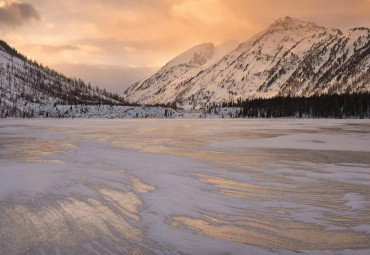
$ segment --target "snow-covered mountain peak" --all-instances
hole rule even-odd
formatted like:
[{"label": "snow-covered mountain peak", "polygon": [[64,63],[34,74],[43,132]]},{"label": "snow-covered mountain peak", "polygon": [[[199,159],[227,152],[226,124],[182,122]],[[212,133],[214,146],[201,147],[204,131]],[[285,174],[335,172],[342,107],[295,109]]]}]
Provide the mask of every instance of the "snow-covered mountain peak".
[{"label": "snow-covered mountain peak", "polygon": [[347,35],[351,35],[366,36],[364,37],[369,36],[370,38],[370,29],[365,27],[357,27],[359,28],[354,28],[350,29],[347,31]]},{"label": "snow-covered mountain peak", "polygon": [[189,64],[193,66],[200,66],[204,64],[211,58],[212,58],[215,48],[214,44],[212,43],[204,43],[199,45],[198,45],[184,52],[166,64],[162,69],[168,69],[172,67],[184,64]]},{"label": "snow-covered mountain peak", "polygon": [[174,88],[175,85],[184,84],[195,75],[215,61],[215,57],[220,49],[215,47],[213,43],[204,43],[191,48],[169,62],[164,66],[154,75],[146,79],[136,83],[127,90],[125,92],[123,96],[126,97],[130,96],[132,101],[138,101],[147,103],[153,93],[158,96],[156,100],[149,103],[151,104],[161,103],[167,101],[162,96],[162,92],[166,91],[167,96],[174,97],[177,92]]},{"label": "snow-covered mountain peak", "polygon": [[277,19],[271,26],[270,24],[270,29],[279,30],[290,30],[307,28],[311,29],[314,28],[318,29],[319,28],[324,28],[322,27],[321,27],[312,22],[301,21],[301,20],[287,16]]},{"label": "snow-covered mountain peak", "polygon": [[[206,54],[204,64],[194,65],[182,65],[172,66],[169,70],[167,65],[150,78],[134,85],[125,92],[124,97],[131,102],[152,104],[157,103],[175,103],[182,108],[193,108],[206,107],[210,104],[260,97],[272,97],[278,95],[310,96],[314,94],[359,92],[370,91],[370,33],[368,28],[356,28],[343,33],[338,29],[328,28],[289,17],[284,17],[279,19],[267,28],[241,44],[234,50],[220,58]],[[192,59],[193,52],[207,47],[203,45],[191,49],[168,64],[187,62]]]},{"label": "snow-covered mountain peak", "polygon": [[285,16],[278,19],[273,23],[276,25],[289,25],[293,26],[296,25],[300,25],[310,23],[310,22],[300,20],[289,16]]},{"label": "snow-covered mountain peak", "polygon": [[334,28],[325,28],[327,27],[317,25],[316,23],[303,21],[301,20],[290,17],[285,17],[277,19],[273,24],[271,24],[265,32],[269,34],[274,34],[287,33],[291,36],[297,36],[315,33],[325,33],[333,35],[342,34],[341,30]]},{"label": "snow-covered mountain peak", "polygon": [[317,25],[312,22],[301,21],[301,20],[286,16],[278,19],[268,27],[264,30],[258,33],[252,37],[248,40],[239,45],[239,47],[235,50],[238,52],[244,52],[255,46],[259,50],[261,49],[265,53],[271,52],[271,49],[277,49],[283,47],[291,47],[296,44],[300,42],[302,39],[311,37],[318,38],[328,35],[331,36],[335,36],[343,33],[338,29],[326,28],[322,26]]}]

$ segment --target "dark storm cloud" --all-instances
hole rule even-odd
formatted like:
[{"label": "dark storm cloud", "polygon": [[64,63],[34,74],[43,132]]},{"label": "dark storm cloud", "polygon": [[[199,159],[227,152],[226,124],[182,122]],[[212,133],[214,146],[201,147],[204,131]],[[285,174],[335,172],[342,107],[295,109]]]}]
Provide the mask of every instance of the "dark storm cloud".
[{"label": "dark storm cloud", "polygon": [[0,7],[0,26],[5,27],[12,27],[12,28],[20,26],[26,23],[31,20],[37,20],[40,18],[40,14],[38,12],[32,5],[28,3],[16,2],[11,2]]}]

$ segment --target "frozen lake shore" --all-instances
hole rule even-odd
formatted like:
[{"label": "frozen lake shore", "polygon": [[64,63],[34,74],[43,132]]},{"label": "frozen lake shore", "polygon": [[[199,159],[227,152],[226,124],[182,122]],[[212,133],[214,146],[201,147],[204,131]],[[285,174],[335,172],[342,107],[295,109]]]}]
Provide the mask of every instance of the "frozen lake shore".
[{"label": "frozen lake shore", "polygon": [[370,120],[364,120],[166,120],[88,120],[54,119],[12,120],[0,120],[0,254],[294,254],[298,251],[304,254],[370,254]]}]

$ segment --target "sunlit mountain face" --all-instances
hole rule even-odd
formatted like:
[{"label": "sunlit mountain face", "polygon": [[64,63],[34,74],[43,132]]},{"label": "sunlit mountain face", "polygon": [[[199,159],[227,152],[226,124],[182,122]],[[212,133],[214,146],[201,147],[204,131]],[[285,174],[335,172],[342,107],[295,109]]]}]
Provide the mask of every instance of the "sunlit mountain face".
[{"label": "sunlit mountain face", "polygon": [[203,108],[209,105],[241,100],[257,98],[268,98],[276,96],[308,96],[324,94],[366,92],[370,90],[370,28],[354,28],[344,32],[338,29],[328,28],[289,17],[284,17],[277,20],[265,29],[226,54],[217,56],[218,48],[211,44],[204,44],[194,47],[172,60],[154,75],[133,85],[123,95],[129,101],[139,103],[175,103],[184,108]]}]

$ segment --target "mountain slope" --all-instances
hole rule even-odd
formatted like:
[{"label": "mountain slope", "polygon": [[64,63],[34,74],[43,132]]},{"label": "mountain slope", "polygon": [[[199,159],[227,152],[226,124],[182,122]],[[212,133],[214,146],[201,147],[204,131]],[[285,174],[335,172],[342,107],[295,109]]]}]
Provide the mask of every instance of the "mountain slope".
[{"label": "mountain slope", "polygon": [[[142,103],[169,103],[174,102],[185,108],[198,108],[208,104],[244,99],[262,97],[270,97],[278,95],[285,95],[308,96],[317,94],[362,92],[370,90],[370,30],[366,28],[356,28],[343,33],[337,29],[331,29],[288,17],[284,17],[278,20],[263,31],[240,45],[236,49],[219,60],[208,65],[204,64],[196,67],[189,66],[184,73],[181,68],[177,70],[176,79],[168,76],[164,85],[161,71],[150,78],[141,82],[145,87],[134,85],[125,92],[124,97],[131,102]],[[140,93],[146,97],[139,97]]]},{"label": "mountain slope", "polygon": [[117,96],[97,88],[93,89],[90,85],[86,85],[82,80],[72,79],[65,76],[28,59],[13,49],[3,41],[0,42],[0,117],[13,116],[33,116],[32,111],[40,106],[51,106],[73,104],[116,104],[121,103],[121,99]]},{"label": "mountain slope", "polygon": [[196,46],[178,56],[169,62],[155,74],[148,78],[136,83],[125,91],[124,98],[128,98],[133,102],[138,102],[146,104],[159,104],[172,102],[171,98],[175,98],[178,94],[182,92],[182,85],[187,83],[200,72],[221,58],[226,52],[230,52],[233,49],[231,48],[235,43],[233,42],[229,42],[216,47],[211,43],[207,43]]}]

